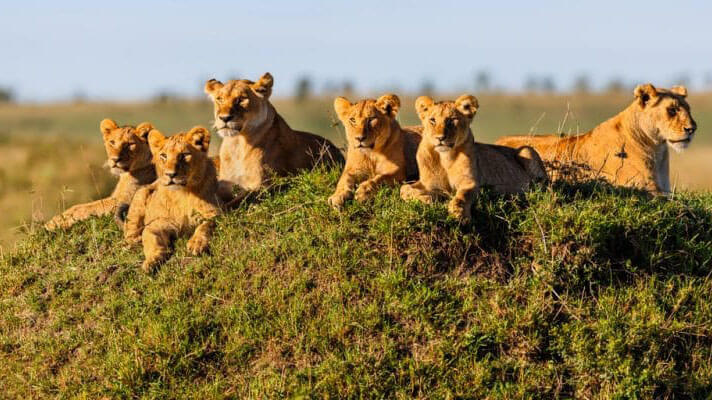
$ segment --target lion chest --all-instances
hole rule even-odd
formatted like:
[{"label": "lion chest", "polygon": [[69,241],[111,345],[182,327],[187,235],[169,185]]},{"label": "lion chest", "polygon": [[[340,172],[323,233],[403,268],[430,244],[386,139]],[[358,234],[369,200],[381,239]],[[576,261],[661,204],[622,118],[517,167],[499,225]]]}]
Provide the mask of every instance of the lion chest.
[{"label": "lion chest", "polygon": [[227,181],[239,186],[244,189],[251,190],[259,189],[263,179],[265,166],[263,152],[257,148],[251,148],[238,137],[233,138],[228,138],[224,140],[220,150],[220,163],[219,180]]}]

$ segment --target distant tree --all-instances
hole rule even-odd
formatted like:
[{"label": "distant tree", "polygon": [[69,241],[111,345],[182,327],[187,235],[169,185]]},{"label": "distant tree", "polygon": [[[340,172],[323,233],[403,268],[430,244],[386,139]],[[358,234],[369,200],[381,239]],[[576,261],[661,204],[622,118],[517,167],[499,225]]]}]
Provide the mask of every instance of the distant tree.
[{"label": "distant tree", "polygon": [[590,92],[591,87],[590,84],[590,80],[588,76],[584,74],[577,76],[574,81],[573,88],[574,92],[581,93],[585,93],[583,94]]},{"label": "distant tree", "polygon": [[77,89],[72,95],[71,99],[72,103],[77,104],[82,104],[86,102],[87,100],[87,93],[80,89]]},{"label": "distant tree", "polygon": [[712,88],[712,72],[707,72],[704,79],[705,81],[705,86],[708,88]]},{"label": "distant tree", "polygon": [[535,92],[539,90],[540,89],[539,82],[538,78],[534,76],[528,76],[525,80],[524,86],[524,90],[528,92]]},{"label": "distant tree", "polygon": [[430,79],[426,78],[422,81],[418,95],[423,95],[432,96],[435,92],[435,86],[434,82]]},{"label": "distant tree", "polygon": [[687,73],[682,73],[678,74],[678,75],[672,83],[672,85],[676,85],[689,86],[691,81],[690,75]]},{"label": "distant tree", "polygon": [[478,92],[489,92],[492,88],[492,80],[491,76],[489,72],[485,70],[480,70],[482,71],[477,72],[475,78],[475,90]]},{"label": "distant tree", "polygon": [[550,76],[546,76],[541,78],[540,87],[543,92],[551,93],[552,92],[556,91],[556,86],[554,78]]},{"label": "distant tree", "polygon": [[350,96],[354,94],[354,86],[353,82],[347,79],[343,81],[342,85],[342,89],[341,91],[343,96]]},{"label": "distant tree", "polygon": [[0,87],[0,103],[9,103],[14,102],[15,98],[14,92],[10,88],[6,87]]},{"label": "distant tree", "polygon": [[298,102],[302,102],[307,100],[312,94],[312,89],[313,85],[311,79],[306,76],[302,76],[297,80],[295,92],[295,100]]},{"label": "distant tree", "polygon": [[610,80],[606,86],[606,90],[607,92],[616,93],[620,93],[625,91],[625,85],[622,80],[622,79],[615,77]]},{"label": "distant tree", "polygon": [[165,104],[178,99],[179,96],[173,92],[169,90],[165,89],[159,91],[153,96],[152,100],[154,103]]}]

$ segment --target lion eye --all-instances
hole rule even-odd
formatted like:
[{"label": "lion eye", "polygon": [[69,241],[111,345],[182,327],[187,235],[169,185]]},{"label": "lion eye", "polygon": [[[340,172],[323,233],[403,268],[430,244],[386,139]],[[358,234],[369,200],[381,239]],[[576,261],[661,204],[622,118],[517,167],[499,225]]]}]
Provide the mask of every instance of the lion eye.
[{"label": "lion eye", "polygon": [[115,144],[115,140],[110,140],[109,142],[113,147]]},{"label": "lion eye", "polygon": [[674,117],[677,113],[677,108],[675,107],[669,107],[667,110],[667,112],[670,117]]},{"label": "lion eye", "polygon": [[349,122],[353,125],[357,124],[356,123],[356,119],[352,117],[349,120]]},{"label": "lion eye", "polygon": [[430,118],[430,121],[429,119],[430,124],[434,126],[436,125],[436,121],[435,118]]},{"label": "lion eye", "polygon": [[223,102],[223,98],[221,97],[217,97],[216,100],[217,103],[221,103]]},{"label": "lion eye", "polygon": [[159,156],[161,160],[166,161],[167,159],[167,155],[165,153],[161,153]]}]

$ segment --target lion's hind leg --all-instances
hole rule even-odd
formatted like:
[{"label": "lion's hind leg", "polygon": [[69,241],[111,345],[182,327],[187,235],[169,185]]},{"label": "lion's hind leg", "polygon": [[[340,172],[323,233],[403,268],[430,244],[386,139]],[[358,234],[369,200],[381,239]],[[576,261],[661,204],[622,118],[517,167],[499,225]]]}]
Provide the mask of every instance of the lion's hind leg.
[{"label": "lion's hind leg", "polygon": [[549,178],[542,160],[540,156],[536,150],[529,146],[522,146],[516,149],[518,160],[527,173],[534,182],[548,182]]}]

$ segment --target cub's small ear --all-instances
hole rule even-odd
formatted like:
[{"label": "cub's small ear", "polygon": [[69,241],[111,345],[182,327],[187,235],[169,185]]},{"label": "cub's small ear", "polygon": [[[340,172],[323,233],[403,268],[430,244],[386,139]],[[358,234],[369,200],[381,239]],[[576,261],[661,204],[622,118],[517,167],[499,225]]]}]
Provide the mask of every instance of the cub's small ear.
[{"label": "cub's small ear", "polygon": [[151,123],[149,122],[144,122],[136,126],[135,133],[137,137],[145,142],[148,140],[148,135],[151,130],[155,129]]},{"label": "cub's small ear", "polygon": [[455,105],[459,112],[469,118],[473,118],[475,115],[479,107],[478,101],[476,97],[468,94],[463,94],[455,100]]},{"label": "cub's small ear", "polygon": [[685,86],[677,85],[678,86],[673,86],[670,90],[670,92],[679,96],[684,97],[682,98],[687,97],[688,92],[686,87]]},{"label": "cub's small ear", "polygon": [[434,100],[428,96],[421,96],[416,99],[415,105],[416,111],[420,119],[423,120],[425,117],[424,113],[428,111],[430,107],[434,104]]},{"label": "cub's small ear", "polygon": [[268,72],[261,76],[259,80],[252,85],[252,89],[259,95],[265,98],[269,98],[270,97],[273,84],[273,76]]},{"label": "cub's small ear", "polygon": [[100,131],[101,131],[103,135],[107,135],[113,130],[118,128],[119,127],[117,123],[114,120],[110,119],[105,119],[101,121],[100,126]]},{"label": "cub's small ear", "polygon": [[212,95],[215,91],[220,89],[224,86],[223,83],[215,79],[211,79],[206,82],[204,89],[205,93],[209,95]]},{"label": "cub's small ear", "polygon": [[339,118],[341,119],[349,109],[351,106],[351,102],[344,97],[336,97],[334,100],[333,106],[336,113]]},{"label": "cub's small ear", "polygon": [[645,107],[650,99],[657,96],[657,91],[655,87],[649,83],[645,83],[647,84],[642,84],[637,86],[634,91],[634,95],[638,101],[641,107]]},{"label": "cub's small ear", "polygon": [[209,147],[210,141],[210,132],[205,128],[201,126],[196,126],[189,131],[186,139],[189,144],[201,151],[207,152]]},{"label": "cub's small ear", "polygon": [[400,106],[400,100],[398,96],[394,94],[385,94],[377,99],[376,103],[376,107],[389,116],[395,118],[399,110]]},{"label": "cub's small ear", "polygon": [[161,148],[164,143],[166,139],[162,133],[156,129],[152,129],[148,134],[148,142],[152,153],[157,152]]}]

